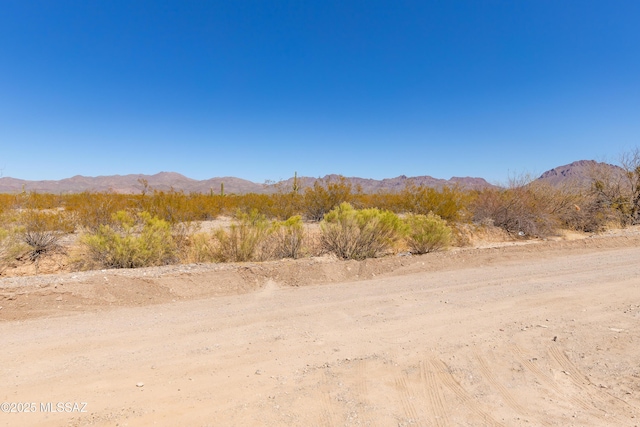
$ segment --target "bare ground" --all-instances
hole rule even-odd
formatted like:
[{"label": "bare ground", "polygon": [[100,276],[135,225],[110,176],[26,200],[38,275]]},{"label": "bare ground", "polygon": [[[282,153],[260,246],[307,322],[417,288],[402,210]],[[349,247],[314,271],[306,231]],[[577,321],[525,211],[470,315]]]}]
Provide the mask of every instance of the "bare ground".
[{"label": "bare ground", "polygon": [[[640,426],[640,237],[636,231],[610,236],[462,250],[408,257],[394,257],[358,262],[341,262],[328,258],[248,264],[188,265],[130,271],[98,271],[0,280],[0,380],[0,402],[36,403],[36,413],[0,413],[1,426],[117,425],[268,426]],[[41,403],[86,402],[85,412],[42,413]]]}]

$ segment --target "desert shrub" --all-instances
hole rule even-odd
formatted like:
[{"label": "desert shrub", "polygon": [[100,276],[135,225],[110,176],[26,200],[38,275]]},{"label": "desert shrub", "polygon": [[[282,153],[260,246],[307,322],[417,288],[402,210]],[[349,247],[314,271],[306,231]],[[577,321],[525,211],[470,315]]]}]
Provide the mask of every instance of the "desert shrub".
[{"label": "desert shrub", "polygon": [[101,225],[108,225],[115,226],[114,219],[114,214],[119,211],[138,212],[147,212],[153,217],[167,221],[172,224],[214,219],[224,210],[224,202],[225,198],[218,195],[202,194],[198,193],[186,194],[176,191],[152,191],[134,195],[106,193],[91,193],[87,192],[65,196],[64,203],[65,209],[75,214],[79,225],[84,229],[93,232],[97,231]]},{"label": "desert shrub", "polygon": [[583,188],[570,181],[555,186],[539,181],[534,181],[527,185],[527,191],[532,194],[532,199],[542,212],[543,217],[547,216],[552,218],[550,224],[558,228],[566,228],[584,231],[594,231],[598,226],[599,219],[596,218],[596,212],[593,198],[586,194]]},{"label": "desert shrub", "polygon": [[106,225],[116,226],[115,214],[119,211],[135,211],[137,203],[135,197],[128,195],[105,193],[101,193],[84,192],[82,193],[72,194],[65,196],[65,209],[74,215],[77,224],[82,230],[90,232],[97,232],[101,225]]},{"label": "desert shrub", "polygon": [[448,221],[465,222],[469,220],[469,209],[475,193],[455,186],[437,189],[408,182],[406,186],[401,191],[379,192],[371,194],[361,195],[358,199],[363,207],[373,207],[394,212],[399,214],[409,213],[426,215],[431,212]]},{"label": "desert shrub", "polygon": [[63,210],[57,209],[51,210],[24,209],[15,213],[14,219],[16,223],[22,226],[27,232],[54,231],[64,234],[73,233],[75,230],[75,216]]},{"label": "desert shrub", "polygon": [[152,194],[143,193],[139,199],[140,211],[148,212],[151,216],[161,219],[171,224],[179,222],[190,221],[193,219],[193,212],[190,212],[186,197],[183,192],[177,192],[172,190],[167,192],[154,190]]},{"label": "desert shrub", "polygon": [[58,231],[24,231],[20,233],[21,235],[21,239],[29,248],[28,253],[28,257],[30,261],[34,262],[36,275],[38,272],[39,261],[46,256],[58,252],[62,252],[62,247],[59,243],[62,236]]},{"label": "desert shrub", "polygon": [[621,167],[605,164],[594,165],[589,172],[591,183],[590,194],[595,200],[595,209],[599,217],[610,218],[615,216],[622,226],[640,223],[640,148],[636,147],[633,151],[622,154],[620,161]]},{"label": "desert shrub", "polygon": [[[176,250],[181,261],[185,261],[186,254],[191,251],[193,244],[193,237],[198,234],[201,226],[199,222],[187,222],[182,222],[169,225],[171,228],[171,235],[176,248]],[[192,261],[196,263],[201,261]]]},{"label": "desert shrub", "polygon": [[0,215],[1,215],[13,207],[15,199],[14,195],[6,194],[0,194]]},{"label": "desert shrub", "polygon": [[23,190],[23,192],[14,195],[14,207],[22,209],[39,210],[51,210],[56,209],[62,206],[64,196],[48,193],[27,192]]},{"label": "desert shrub", "polygon": [[0,228],[0,274],[15,260],[28,251],[26,244],[19,239],[15,229],[10,229]]},{"label": "desert shrub", "polygon": [[324,180],[319,179],[315,181],[312,187],[307,187],[304,192],[302,200],[304,213],[304,216],[311,221],[320,221],[328,212],[344,202],[351,202],[355,200],[360,191],[358,188],[354,189],[352,185],[345,178],[340,176],[336,179],[329,178]]},{"label": "desert shrub", "polygon": [[564,209],[558,214],[564,228],[580,231],[589,232],[599,232],[611,227],[619,227],[625,224],[625,214],[600,197],[597,193],[588,190],[579,193],[573,198],[574,204],[566,209]]},{"label": "desert shrub", "polygon": [[257,209],[249,213],[238,213],[236,222],[232,223],[228,230],[220,229],[216,230],[214,234],[217,244],[214,250],[214,256],[218,261],[227,262],[242,262],[267,259],[270,254],[263,250],[271,231],[270,223],[263,214],[258,213]]},{"label": "desert shrub", "polygon": [[399,192],[390,192],[378,191],[374,193],[363,194],[358,198],[359,204],[361,208],[378,208],[378,209],[391,211],[397,213],[402,213],[402,208],[399,208],[400,204],[398,201],[399,197]]},{"label": "desert shrub", "polygon": [[534,237],[544,237],[552,234],[559,228],[563,226],[563,217],[568,218],[580,194],[563,188],[554,188],[548,184],[537,181],[531,181],[526,178],[513,179],[508,188],[494,189],[486,189],[479,192],[472,205],[473,221],[483,223],[489,222],[511,234]]},{"label": "desert shrub", "polygon": [[552,186],[545,182],[524,180],[513,183],[507,189],[489,189],[479,192],[472,206],[474,221],[481,222],[488,221],[512,234],[543,237],[552,234],[559,228],[569,228],[584,231],[595,231],[612,219],[603,205],[598,203],[597,198],[587,192],[581,187],[570,182],[565,185]]},{"label": "desert shrub", "polygon": [[541,209],[535,203],[530,194],[524,189],[489,189],[481,191],[475,201],[473,208],[473,220],[482,223],[490,223],[505,230],[510,234],[535,236],[541,233],[546,233],[555,226],[550,217],[544,217]]},{"label": "desert shrub", "polygon": [[6,267],[11,258],[10,254],[11,250],[12,243],[9,237],[9,231],[4,229],[0,228],[0,274]]},{"label": "desert shrub", "polygon": [[34,264],[37,275],[40,260],[46,256],[64,251],[59,242],[65,234],[73,233],[75,228],[73,221],[68,213],[60,210],[46,211],[31,209],[27,209],[17,213],[18,233],[18,239],[28,247],[27,256]]},{"label": "desert shrub", "polygon": [[300,193],[292,192],[285,193],[283,192],[280,192],[270,195],[271,203],[270,209],[267,216],[280,220],[284,220],[296,216],[301,215],[304,209],[303,204],[303,197]]},{"label": "desert shrub", "polygon": [[343,259],[363,259],[378,256],[391,248],[393,244],[399,237],[403,229],[403,225],[398,216],[389,211],[383,211],[373,208],[357,210],[347,203],[343,203],[326,214],[321,224],[321,242],[324,249]]},{"label": "desert shrub", "polygon": [[232,212],[233,215],[242,214],[252,215],[250,214],[254,211],[268,218],[272,218],[273,203],[273,199],[271,195],[265,194],[247,193],[249,194],[238,195],[234,197],[236,203],[234,212]]},{"label": "desert shrub", "polygon": [[175,243],[172,234],[170,224],[163,220],[152,216],[146,212],[142,212],[135,216],[125,211],[118,211],[114,216],[114,225],[101,225],[96,232],[87,234],[82,237],[81,242],[87,250],[88,263],[108,268],[133,268],[150,266],[165,265],[175,261],[177,256]]},{"label": "desert shrub", "polygon": [[216,243],[214,237],[211,233],[197,232],[190,235],[186,242],[187,243],[180,248],[180,257],[182,262],[187,263],[195,263],[212,262],[216,260],[216,251],[215,253]]},{"label": "desert shrub", "polygon": [[406,242],[411,252],[417,254],[422,254],[432,252],[447,247],[450,243],[452,235],[452,230],[442,218],[430,212],[428,215],[412,214],[407,215],[404,220],[407,225]]},{"label": "desert shrub", "polygon": [[472,193],[461,189],[457,187],[445,187],[440,190],[434,188],[409,184],[406,188],[401,191],[396,198],[398,205],[393,211],[426,215],[431,212],[448,221],[461,221],[467,219],[468,208],[472,199]]},{"label": "desert shrub", "polygon": [[223,212],[224,208],[225,197],[220,195],[210,195],[193,193],[188,196],[190,209],[194,212],[192,216],[193,220],[211,220],[217,218]]},{"label": "desert shrub", "polygon": [[304,228],[301,216],[294,216],[284,221],[275,223],[272,238],[274,242],[274,255],[279,258],[292,258],[296,259],[301,256],[304,239]]},{"label": "desert shrub", "polygon": [[292,258],[296,259],[302,256],[302,250],[305,237],[303,222],[300,216],[295,216],[280,222],[271,222],[256,211],[246,214],[241,212],[236,214],[236,220],[227,230],[219,229],[213,233],[190,233],[180,249],[182,260],[186,262],[210,262],[214,261],[231,262],[238,262],[274,258]]},{"label": "desert shrub", "polygon": [[172,190],[166,192],[154,190],[151,194],[143,194],[139,196],[139,210],[148,212],[153,216],[160,218],[172,224],[212,219],[218,216],[223,210],[223,203],[224,197],[216,194],[205,194],[195,193],[185,194],[184,192]]},{"label": "desert shrub", "polygon": [[640,224],[640,148],[636,146],[636,148],[622,155],[620,161],[622,167],[624,171],[624,176],[626,180],[625,191],[622,195],[625,200],[626,216],[631,224]]}]

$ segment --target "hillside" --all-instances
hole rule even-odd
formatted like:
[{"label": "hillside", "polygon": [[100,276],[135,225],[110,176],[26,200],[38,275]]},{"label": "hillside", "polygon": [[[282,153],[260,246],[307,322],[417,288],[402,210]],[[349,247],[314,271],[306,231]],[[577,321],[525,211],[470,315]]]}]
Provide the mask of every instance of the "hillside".
[{"label": "hillside", "polygon": [[[219,193],[223,183],[225,193],[243,194],[248,193],[272,193],[281,188],[292,188],[293,178],[276,183],[260,184],[234,177],[218,177],[205,180],[195,180],[174,172],[163,172],[153,175],[136,174],[90,177],[80,176],[59,180],[30,181],[7,177],[0,178],[0,193],[14,193],[23,191],[31,191],[49,193],[108,192],[131,194],[140,193],[147,183],[148,189],[163,191],[168,191],[172,189],[178,191],[204,193],[214,192]],[[492,186],[487,181],[481,178],[461,177],[453,177],[448,180],[424,176],[413,177],[399,176],[399,177],[380,180],[353,177],[345,178],[355,186],[360,186],[364,192],[371,193],[378,191],[388,191],[401,190],[410,182],[437,188],[456,185],[466,188],[480,188]],[[305,177],[298,177],[300,187],[312,186],[318,178]],[[339,175],[327,175],[321,179],[338,179]]]},{"label": "hillside", "polygon": [[[162,172],[153,175],[137,174],[88,177],[79,175],[61,180],[45,180],[35,181],[4,177],[0,178],[0,193],[14,193],[25,191],[60,194],[86,192],[110,192],[126,194],[134,194],[142,192],[146,182],[147,190],[167,191],[172,190],[188,193],[219,193],[223,183],[225,193],[243,194],[248,193],[274,193],[281,189],[292,188],[294,177],[279,182],[261,184],[235,177],[217,177],[204,180],[196,180],[174,172]],[[440,189],[446,186],[458,186],[468,189],[480,189],[494,186],[481,177],[453,177],[449,179],[439,179],[427,175],[411,177],[401,176],[379,180],[356,177],[344,178],[355,187],[360,187],[364,193],[374,193],[380,191],[396,191],[401,190],[411,183]],[[581,186],[589,185],[595,172],[605,173],[611,176],[622,176],[624,170],[618,166],[592,160],[582,160],[556,167],[543,173],[537,180],[549,183],[554,186],[566,184]],[[298,184],[303,188],[311,186],[319,179],[339,179],[339,175],[331,174],[321,178],[305,177],[298,177]]]},{"label": "hillside", "polygon": [[543,173],[537,180],[548,183],[553,186],[564,185],[574,185],[578,187],[590,186],[592,181],[595,176],[599,176],[606,175],[620,178],[624,174],[624,170],[618,166],[602,162],[597,162],[593,160],[580,160],[569,164],[556,167]]}]

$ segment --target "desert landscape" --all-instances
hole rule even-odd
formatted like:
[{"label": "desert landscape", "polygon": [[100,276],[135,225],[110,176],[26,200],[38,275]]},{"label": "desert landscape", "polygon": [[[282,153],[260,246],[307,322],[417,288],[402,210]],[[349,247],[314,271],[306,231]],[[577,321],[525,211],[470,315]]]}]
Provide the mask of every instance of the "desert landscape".
[{"label": "desert landscape", "polygon": [[640,375],[637,344],[640,339],[640,226],[636,224],[637,168],[629,174],[609,164],[582,161],[550,170],[537,179],[505,187],[487,186],[476,180],[452,180],[433,188],[423,177],[368,181],[369,193],[356,178],[332,177],[311,181],[296,177],[263,194],[251,193],[203,193],[156,189],[136,174],[141,190],[129,183],[120,190],[57,194],[28,191],[0,194],[0,332],[4,350],[0,356],[0,424],[8,426],[145,426],[149,425],[256,426],[638,426]]},{"label": "desert landscape", "polygon": [[168,426],[587,427],[640,427],[640,60],[640,1],[411,1],[136,1],[0,1],[0,427]]},{"label": "desert landscape", "polygon": [[[328,256],[258,263],[196,264],[125,270],[107,270],[0,279],[0,336],[4,337],[0,364],[3,402],[34,404],[32,413],[0,413],[3,426],[114,426],[179,425],[350,426],[637,426],[640,413],[638,350],[640,318],[640,228],[634,227],[595,235],[575,234],[544,240],[481,244],[418,256],[392,256],[375,259],[343,261]],[[60,402],[71,403],[61,412],[46,411]]]}]

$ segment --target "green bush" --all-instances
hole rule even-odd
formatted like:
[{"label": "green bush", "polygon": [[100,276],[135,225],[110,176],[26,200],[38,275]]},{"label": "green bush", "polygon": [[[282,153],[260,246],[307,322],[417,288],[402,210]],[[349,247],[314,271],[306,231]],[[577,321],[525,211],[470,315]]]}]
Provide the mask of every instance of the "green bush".
[{"label": "green bush", "polygon": [[254,210],[249,213],[238,213],[237,221],[232,224],[228,230],[222,229],[216,230],[214,235],[217,242],[217,247],[214,251],[215,257],[218,261],[225,262],[242,262],[267,259],[270,255],[264,250],[267,239],[271,232],[270,224],[264,215],[259,214],[257,210]]},{"label": "green bush", "polygon": [[84,235],[81,240],[83,245],[87,248],[88,262],[108,268],[132,268],[170,264],[177,259],[177,250],[172,235],[170,224],[166,221],[153,217],[148,212],[142,212],[135,216],[125,211],[120,211],[114,214],[113,226],[103,225],[94,233]]},{"label": "green bush", "polygon": [[301,256],[304,237],[304,229],[301,216],[294,216],[282,222],[275,223],[273,236],[275,244],[274,253],[275,256],[281,258],[292,258],[296,259]]},{"label": "green bush", "polygon": [[413,214],[409,215],[404,219],[407,226],[406,242],[413,254],[422,254],[432,252],[447,247],[450,243],[452,235],[452,230],[447,225],[445,221],[433,213],[427,215]]},{"label": "green bush", "polygon": [[325,215],[324,219],[321,224],[321,242],[323,249],[332,253],[343,259],[363,259],[378,256],[391,248],[393,244],[400,236],[403,230],[403,225],[398,216],[391,212],[374,208],[357,210],[347,203],[343,203]]}]

